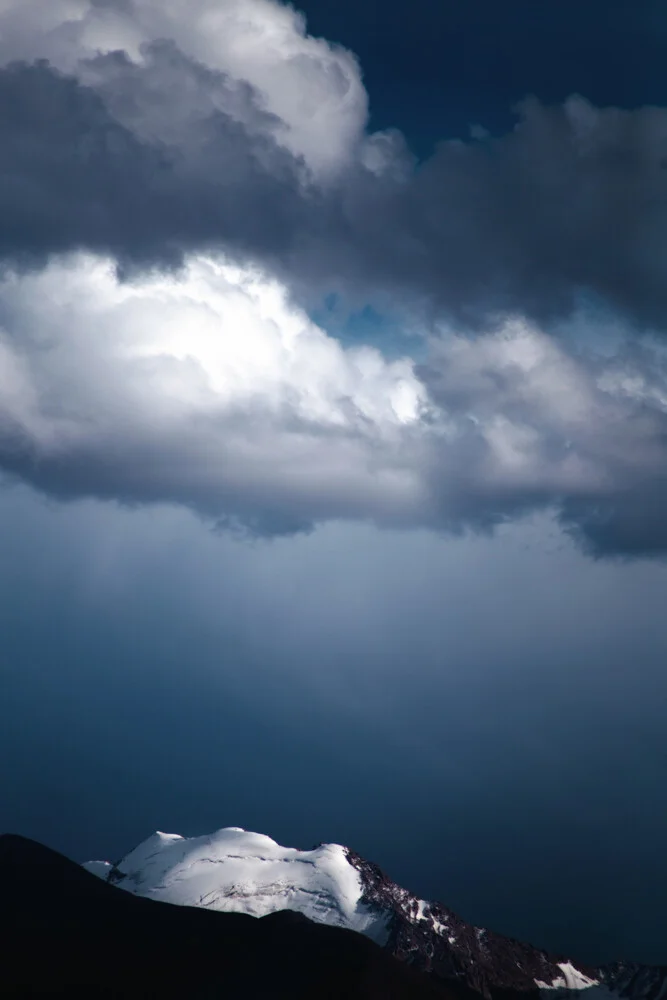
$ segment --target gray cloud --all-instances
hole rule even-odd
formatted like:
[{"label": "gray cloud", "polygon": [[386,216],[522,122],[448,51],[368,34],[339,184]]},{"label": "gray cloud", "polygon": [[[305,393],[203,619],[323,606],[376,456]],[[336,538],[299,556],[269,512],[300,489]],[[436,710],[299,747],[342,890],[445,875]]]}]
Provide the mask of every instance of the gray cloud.
[{"label": "gray cloud", "polygon": [[517,337],[482,338],[455,349],[438,347],[430,364],[417,369],[432,398],[457,426],[457,436],[442,452],[430,475],[443,512],[460,528],[473,523],[489,530],[528,511],[550,507],[565,529],[592,555],[645,556],[667,551],[667,532],[661,515],[667,499],[667,369],[663,350],[647,343],[628,343],[611,360],[588,353],[573,357],[543,334],[519,330]]},{"label": "gray cloud", "polygon": [[[466,143],[446,142],[411,178],[408,184],[394,192],[381,213],[387,239],[377,240],[381,267],[392,272],[393,279],[414,287],[460,321],[481,325],[496,313],[518,313],[542,321],[573,313],[582,294],[594,295],[636,323],[662,326],[667,318],[663,261],[667,227],[667,112],[653,107],[629,111],[595,108],[576,96],[562,106],[546,107],[533,100],[522,103],[518,126],[505,136]],[[357,205],[364,236],[371,230],[360,199]],[[410,252],[396,252],[409,243]]]}]

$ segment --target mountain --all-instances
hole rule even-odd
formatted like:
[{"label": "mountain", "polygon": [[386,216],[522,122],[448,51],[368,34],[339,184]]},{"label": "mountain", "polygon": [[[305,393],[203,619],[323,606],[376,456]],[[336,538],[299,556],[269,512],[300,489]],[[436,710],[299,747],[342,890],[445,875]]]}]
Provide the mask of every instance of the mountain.
[{"label": "mountain", "polygon": [[179,998],[183,1000],[410,1000],[462,1000],[462,996],[399,962],[369,938],[347,929],[316,924],[297,912],[274,912],[257,920],[244,913],[221,913],[142,898],[99,880],[80,866],[43,846],[19,836],[0,835],[0,997],[5,998],[31,997],[96,998]]},{"label": "mountain", "polygon": [[379,867],[339,844],[322,844],[310,850],[282,847],[269,837],[229,826],[209,836],[190,838],[157,832],[116,863],[96,861],[84,865],[90,872],[133,895],[198,908],[262,917],[288,909],[330,927],[355,931],[377,943],[393,957],[462,995],[493,1000],[544,996],[548,1000],[585,995],[586,999],[667,1000],[667,968],[618,963],[593,969],[566,956],[553,956],[542,950],[467,923],[442,904],[420,899],[393,882]]}]

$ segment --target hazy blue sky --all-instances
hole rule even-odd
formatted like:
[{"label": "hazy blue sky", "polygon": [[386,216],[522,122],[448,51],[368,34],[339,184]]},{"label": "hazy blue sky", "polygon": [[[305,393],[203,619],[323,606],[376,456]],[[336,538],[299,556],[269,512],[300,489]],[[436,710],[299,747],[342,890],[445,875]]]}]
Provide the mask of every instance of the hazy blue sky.
[{"label": "hazy blue sky", "polygon": [[119,857],[156,829],[193,835],[236,824],[303,848],[324,840],[348,843],[405,885],[481,924],[590,961],[621,958],[667,963],[663,911],[667,882],[667,670],[667,357],[667,170],[667,36],[658,3],[548,4],[473,2],[306,0],[307,22],[274,0],[47,0],[15,0],[0,12],[0,141],[5,176],[0,201],[0,828],[32,836],[79,860]]}]

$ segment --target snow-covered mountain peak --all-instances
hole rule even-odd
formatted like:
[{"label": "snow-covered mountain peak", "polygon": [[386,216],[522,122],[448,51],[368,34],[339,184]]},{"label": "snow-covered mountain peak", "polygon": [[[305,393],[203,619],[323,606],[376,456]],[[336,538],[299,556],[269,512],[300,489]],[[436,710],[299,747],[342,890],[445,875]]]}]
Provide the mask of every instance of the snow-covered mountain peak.
[{"label": "snow-covered mountain peak", "polygon": [[282,910],[295,910],[314,921],[358,931],[383,945],[392,955],[444,981],[489,1000],[508,1000],[541,994],[547,1000],[620,1000],[667,1000],[667,969],[621,964],[595,969],[470,924],[440,903],[420,899],[391,880],[378,866],[340,844],[326,843],[309,850],[281,846],[269,836],[227,826],[210,835],[190,838],[157,831],[117,863],[96,860],[83,866],[91,872],[131,893],[173,903],[262,917]]},{"label": "snow-covered mountain peak", "polygon": [[360,873],[348,860],[346,849],[339,844],[322,844],[312,850],[283,847],[270,837],[235,827],[225,827],[208,836],[185,838],[180,835],[156,832],[115,865],[105,862],[89,862],[86,868],[133,893],[177,904],[201,906],[228,912],[242,912],[258,917],[281,910],[295,910],[316,921],[357,930],[383,943],[387,936],[386,918],[362,902],[363,887]]}]

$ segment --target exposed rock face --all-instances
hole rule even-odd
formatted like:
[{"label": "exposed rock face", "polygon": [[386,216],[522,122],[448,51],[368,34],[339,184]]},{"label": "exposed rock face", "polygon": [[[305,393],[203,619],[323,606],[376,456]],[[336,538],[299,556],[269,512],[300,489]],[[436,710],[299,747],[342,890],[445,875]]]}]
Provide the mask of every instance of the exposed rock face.
[{"label": "exposed rock face", "polygon": [[366,861],[348,848],[347,855],[350,863],[360,872],[364,887],[362,899],[367,905],[391,912],[388,939],[385,946],[397,957],[444,980],[457,982],[489,1000],[495,996],[532,993],[538,995],[541,983],[550,987],[564,977],[563,964],[572,970],[572,983],[586,989],[598,981],[598,971],[580,964],[575,965],[564,956],[554,956],[532,946],[472,925],[441,904],[421,900],[395,884],[377,865]]}]

